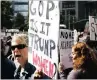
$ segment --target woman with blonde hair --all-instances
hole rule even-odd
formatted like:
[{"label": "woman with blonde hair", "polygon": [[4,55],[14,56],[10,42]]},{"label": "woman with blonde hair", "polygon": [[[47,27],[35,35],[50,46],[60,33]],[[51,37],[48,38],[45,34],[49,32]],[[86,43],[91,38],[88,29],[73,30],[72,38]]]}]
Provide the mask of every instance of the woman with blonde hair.
[{"label": "woman with blonde hair", "polygon": [[88,46],[88,45],[82,42],[79,42],[73,46],[72,49],[72,55],[73,65],[73,69],[69,74],[67,78],[68,79],[97,79],[97,58],[95,54]]},{"label": "woman with blonde hair", "polygon": [[11,45],[12,53],[14,57],[14,62],[16,65],[16,69],[14,73],[14,78],[17,79],[24,79],[22,80],[26,79],[30,79],[31,77],[34,73],[36,69],[36,67],[30,63],[28,61],[28,35],[26,34],[14,34],[14,36],[12,38]]}]

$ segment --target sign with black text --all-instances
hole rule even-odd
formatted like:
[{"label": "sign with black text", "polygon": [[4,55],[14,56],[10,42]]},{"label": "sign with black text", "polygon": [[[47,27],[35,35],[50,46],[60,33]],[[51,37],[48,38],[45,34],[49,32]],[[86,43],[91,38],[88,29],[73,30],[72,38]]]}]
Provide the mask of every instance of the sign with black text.
[{"label": "sign with black text", "polygon": [[90,40],[97,41],[97,17],[91,16],[89,16],[89,24],[90,36]]},{"label": "sign with black text", "polygon": [[52,78],[55,77],[56,71],[56,65],[58,65],[58,53],[57,48],[58,42],[59,26],[59,2],[57,1],[49,0],[51,1],[47,0],[49,1],[44,0],[38,1],[40,0],[30,0],[29,3],[29,32],[28,30],[29,38],[29,50],[28,61],[35,66],[36,66],[37,69],[42,69],[45,74]]},{"label": "sign with black text", "polygon": [[59,44],[60,58],[60,62],[62,62],[64,64],[65,68],[69,68],[72,67],[71,53],[72,46],[74,43],[74,31],[73,31],[66,29],[60,29],[59,38]]}]

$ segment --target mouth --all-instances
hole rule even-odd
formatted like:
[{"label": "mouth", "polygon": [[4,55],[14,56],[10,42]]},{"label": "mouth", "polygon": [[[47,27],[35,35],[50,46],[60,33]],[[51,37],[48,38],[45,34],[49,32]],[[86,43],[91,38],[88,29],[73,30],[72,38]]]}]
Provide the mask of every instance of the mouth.
[{"label": "mouth", "polygon": [[15,57],[21,57],[21,55],[15,55]]}]

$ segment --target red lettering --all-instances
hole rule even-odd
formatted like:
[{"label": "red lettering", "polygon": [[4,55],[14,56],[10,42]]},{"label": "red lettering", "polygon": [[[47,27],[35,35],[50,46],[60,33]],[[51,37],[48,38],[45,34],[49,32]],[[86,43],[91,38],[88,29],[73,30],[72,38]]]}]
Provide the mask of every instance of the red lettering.
[{"label": "red lettering", "polygon": [[33,54],[33,64],[36,65],[38,64],[37,57],[38,56],[34,54],[34,50],[32,54]]},{"label": "red lettering", "polygon": [[44,71],[47,75],[48,74],[48,70],[46,69],[48,69],[48,65],[46,64],[48,64],[48,60],[44,59],[44,65],[45,63],[44,69]]},{"label": "red lettering", "polygon": [[46,59],[43,59],[41,55],[41,57],[39,56],[37,55],[39,54],[35,54],[33,50],[33,54],[32,52],[33,56],[33,63],[34,65],[40,67],[38,68],[42,69],[45,74],[52,78],[52,77],[54,73],[54,64],[52,63],[50,63],[52,62]]},{"label": "red lettering", "polygon": [[37,58],[38,64],[36,65],[41,66],[41,62],[40,57],[36,54],[37,56]]},{"label": "red lettering", "polygon": [[50,61],[49,64],[49,76],[52,77],[54,73],[54,63],[53,65]]},{"label": "red lettering", "polygon": [[42,55],[41,58],[41,68],[44,72],[43,68],[44,70],[45,64],[42,60]]},{"label": "red lettering", "polygon": [[34,65],[41,66],[41,61],[40,57],[36,54],[35,55],[33,50],[33,63]]}]

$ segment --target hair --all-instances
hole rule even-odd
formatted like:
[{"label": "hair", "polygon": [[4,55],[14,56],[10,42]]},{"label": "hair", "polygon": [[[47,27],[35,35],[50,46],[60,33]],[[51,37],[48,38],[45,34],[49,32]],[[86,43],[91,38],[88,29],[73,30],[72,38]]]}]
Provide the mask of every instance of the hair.
[{"label": "hair", "polygon": [[74,54],[78,55],[77,56],[77,59],[76,57],[74,64],[73,62],[73,67],[74,69],[78,69],[85,68],[85,69],[89,66],[87,65],[91,65],[92,67],[91,63],[95,64],[97,68],[97,57],[93,51],[94,50],[91,50],[87,44],[82,42],[79,42],[73,46],[72,49],[74,49]]},{"label": "hair", "polygon": [[14,34],[14,36],[12,36],[12,41],[16,40],[17,38],[21,43],[22,44],[26,44],[24,45],[28,46],[28,38],[27,34]]},{"label": "hair", "polygon": [[44,75],[43,71],[36,71],[34,74],[34,79],[43,79]]}]

